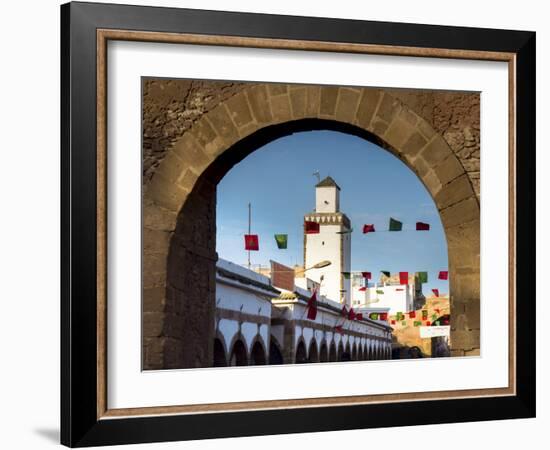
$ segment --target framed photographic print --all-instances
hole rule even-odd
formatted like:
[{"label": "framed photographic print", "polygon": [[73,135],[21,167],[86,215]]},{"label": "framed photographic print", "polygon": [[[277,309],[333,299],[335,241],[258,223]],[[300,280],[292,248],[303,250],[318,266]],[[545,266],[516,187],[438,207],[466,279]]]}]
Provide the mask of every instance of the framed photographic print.
[{"label": "framed photographic print", "polygon": [[70,447],[535,417],[535,324],[528,319],[535,311],[535,283],[518,285],[516,280],[535,271],[535,33],[529,32],[85,3],[62,5],[62,443]]}]

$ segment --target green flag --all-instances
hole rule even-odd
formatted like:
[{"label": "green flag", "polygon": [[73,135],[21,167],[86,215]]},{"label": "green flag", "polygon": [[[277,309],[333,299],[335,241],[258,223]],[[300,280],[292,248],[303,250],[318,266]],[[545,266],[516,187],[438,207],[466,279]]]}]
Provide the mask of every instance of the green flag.
[{"label": "green flag", "polygon": [[428,281],[428,273],[426,272],[417,272],[418,279],[420,283],[427,283]]},{"label": "green flag", "polygon": [[436,314],[432,314],[431,319],[432,317],[432,321],[436,321],[438,317]]},{"label": "green flag", "polygon": [[403,320],[401,319],[405,317],[404,316],[402,312],[397,312],[397,319],[398,321]]},{"label": "green flag", "polygon": [[422,324],[421,321],[414,321],[414,327],[422,326],[420,325]]},{"label": "green flag", "polygon": [[370,316],[370,318],[374,320],[378,320],[379,316],[378,313],[371,313]]},{"label": "green flag", "polygon": [[389,271],[381,271],[382,274],[388,278],[390,278],[391,275]]},{"label": "green flag", "polygon": [[277,244],[278,249],[287,249],[288,237],[288,235],[286,234],[275,234],[274,236]]},{"label": "green flag", "polygon": [[392,218],[390,218],[389,227],[389,231],[402,231],[402,222],[399,221]]},{"label": "green flag", "polygon": [[346,279],[350,279],[351,273],[349,272],[341,272],[344,278]]},{"label": "green flag", "polygon": [[379,294],[384,294],[384,291],[382,290],[376,290],[376,293]]}]

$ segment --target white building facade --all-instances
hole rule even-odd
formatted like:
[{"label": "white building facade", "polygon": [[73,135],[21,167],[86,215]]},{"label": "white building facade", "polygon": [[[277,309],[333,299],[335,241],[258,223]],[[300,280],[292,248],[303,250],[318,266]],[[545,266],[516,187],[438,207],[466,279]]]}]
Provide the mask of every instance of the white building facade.
[{"label": "white building facade", "polygon": [[351,285],[349,277],[344,276],[344,273],[349,273],[351,269],[351,224],[349,218],[340,211],[340,188],[330,176],[316,184],[316,192],[315,211],[305,215],[304,220],[308,222],[314,222],[319,224],[319,233],[304,233],[304,267],[309,268],[321,261],[330,261],[331,265],[318,269],[312,269],[308,271],[308,277],[320,284],[320,294],[325,297],[349,306],[351,302]]}]

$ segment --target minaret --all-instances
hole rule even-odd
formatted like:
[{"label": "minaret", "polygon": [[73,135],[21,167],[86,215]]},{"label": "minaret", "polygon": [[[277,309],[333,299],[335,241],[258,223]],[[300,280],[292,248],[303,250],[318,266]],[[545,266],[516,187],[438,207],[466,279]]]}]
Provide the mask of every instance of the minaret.
[{"label": "minaret", "polygon": [[343,272],[350,272],[351,262],[351,226],[349,218],[340,211],[340,188],[332,178],[328,176],[316,185],[316,204],[315,211],[304,216],[305,221],[319,222],[320,233],[316,234],[304,234],[304,267],[308,268],[324,260],[329,260],[332,265],[319,269],[310,269],[305,273],[308,278],[321,283],[320,294],[326,296],[328,299],[351,305],[351,279],[344,277]]}]

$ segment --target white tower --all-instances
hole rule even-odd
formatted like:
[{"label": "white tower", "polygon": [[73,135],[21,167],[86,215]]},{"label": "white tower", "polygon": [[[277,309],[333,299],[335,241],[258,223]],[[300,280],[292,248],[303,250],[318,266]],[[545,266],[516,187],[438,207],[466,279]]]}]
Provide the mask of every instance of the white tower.
[{"label": "white tower", "polygon": [[306,272],[307,277],[321,284],[320,293],[331,300],[350,305],[351,301],[351,280],[343,274],[349,273],[351,265],[351,226],[349,218],[339,210],[340,206],[339,200],[340,188],[330,176],[319,182],[316,186],[316,207],[314,212],[305,215],[305,221],[309,221],[319,223],[320,232],[316,234],[309,234],[304,232],[304,267],[308,268],[322,261],[327,260],[331,262],[330,266],[318,269],[311,269]]}]

